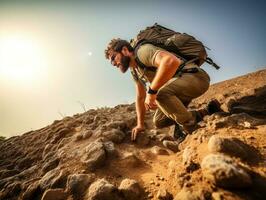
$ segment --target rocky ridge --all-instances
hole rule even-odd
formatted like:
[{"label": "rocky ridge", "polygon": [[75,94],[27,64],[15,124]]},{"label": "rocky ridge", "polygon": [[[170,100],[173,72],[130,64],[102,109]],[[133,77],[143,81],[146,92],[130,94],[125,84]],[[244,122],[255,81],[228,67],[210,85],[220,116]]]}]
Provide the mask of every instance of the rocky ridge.
[{"label": "rocky ridge", "polygon": [[170,150],[163,146],[163,140],[171,138],[173,127],[162,129],[154,129],[152,122],[153,112],[147,112],[145,124],[147,128],[144,133],[139,135],[136,142],[130,142],[130,132],[136,123],[135,104],[119,105],[113,108],[107,108],[91,109],[84,113],[78,114],[55,121],[49,126],[0,141],[0,199],[43,200],[88,200],[129,200],[139,199],[212,200],[232,199],[243,200],[255,200],[266,199],[266,142],[265,138],[266,128],[266,70],[261,70],[247,75],[212,85],[208,92],[190,104],[191,109],[199,108],[207,103],[212,98],[218,99],[224,111],[205,117],[203,121],[199,123],[200,128],[187,137],[176,152]]}]

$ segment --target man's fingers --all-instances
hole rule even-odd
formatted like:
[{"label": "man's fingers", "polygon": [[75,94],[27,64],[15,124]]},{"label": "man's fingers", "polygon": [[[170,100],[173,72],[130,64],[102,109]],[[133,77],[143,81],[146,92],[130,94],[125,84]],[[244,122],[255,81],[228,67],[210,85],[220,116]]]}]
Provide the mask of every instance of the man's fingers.
[{"label": "man's fingers", "polygon": [[137,140],[136,139],[136,137],[137,131],[136,131],[133,136],[133,141]]},{"label": "man's fingers", "polygon": [[133,142],[134,139],[135,129],[133,129],[131,135],[131,139]]},{"label": "man's fingers", "polygon": [[147,112],[150,108],[150,106],[149,105],[145,103],[145,108]]}]

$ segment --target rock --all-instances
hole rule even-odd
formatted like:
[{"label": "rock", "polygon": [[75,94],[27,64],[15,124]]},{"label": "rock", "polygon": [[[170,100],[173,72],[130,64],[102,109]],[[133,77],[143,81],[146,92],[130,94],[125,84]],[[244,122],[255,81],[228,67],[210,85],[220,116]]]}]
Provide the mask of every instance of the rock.
[{"label": "rock", "polygon": [[70,136],[69,138],[63,138],[60,142],[57,147],[57,150],[61,148],[67,144],[71,141],[71,140]]},{"label": "rock", "polygon": [[54,135],[52,140],[51,143],[54,144],[56,143],[67,135],[71,130],[68,128],[64,128],[55,133],[55,135]]},{"label": "rock", "polygon": [[[42,193],[41,190],[40,186],[39,185],[39,181],[35,181],[35,182],[28,186],[26,190],[23,194],[22,196],[22,200],[27,200],[36,198]],[[42,197],[37,198],[39,199]]]},{"label": "rock", "polygon": [[19,171],[17,170],[13,170],[3,169],[5,170],[1,170],[0,173],[0,180],[8,177],[13,176],[19,173]]},{"label": "rock", "polygon": [[225,101],[221,106],[221,107],[225,112],[229,112],[229,114],[232,110],[233,106],[237,103],[237,99],[234,97],[232,97],[225,100]]},{"label": "rock", "polygon": [[197,154],[196,153],[196,148],[188,147],[186,147],[183,152],[182,156],[183,160],[183,163],[187,172],[192,172],[200,168],[199,164],[194,162],[193,159],[195,159]]},{"label": "rock", "polygon": [[163,200],[172,200],[173,198],[172,194],[171,194],[165,189],[159,189],[159,192],[158,190],[156,197],[158,198],[156,199]]},{"label": "rock", "polygon": [[164,146],[174,152],[178,152],[179,150],[178,146],[180,145],[175,141],[164,140],[163,143]]},{"label": "rock", "polygon": [[136,139],[136,143],[141,146],[145,146],[149,144],[150,143],[150,139],[147,134],[147,132],[142,133],[138,134],[138,135]]},{"label": "rock", "polygon": [[151,152],[156,155],[169,155],[168,151],[165,149],[158,146],[155,146],[151,148]]},{"label": "rock", "polygon": [[109,130],[112,129],[118,129],[122,131],[124,131],[127,127],[127,126],[126,122],[120,121],[112,121],[114,122],[110,122],[106,124],[106,126]]},{"label": "rock", "polygon": [[118,152],[116,150],[113,142],[112,141],[108,141],[103,143],[104,147],[105,151],[106,150],[108,157],[116,157],[118,156]]},{"label": "rock", "polygon": [[41,200],[65,200],[67,197],[67,193],[65,193],[63,189],[49,189],[45,191],[43,195]]},{"label": "rock", "polygon": [[141,190],[140,186],[137,181],[130,179],[124,179],[121,183],[119,187],[119,189],[123,194],[125,198],[125,199],[130,200],[132,200],[139,199],[141,195]]},{"label": "rock", "polygon": [[248,151],[247,147],[249,147],[241,141],[236,138],[226,138],[215,135],[214,135],[209,139],[208,144],[208,149],[209,151],[214,153],[218,152],[219,153],[223,153],[234,156],[242,158],[246,158],[248,155]]},{"label": "rock", "polygon": [[56,168],[48,172],[43,176],[39,182],[41,189],[44,190],[51,188],[61,188],[65,187],[67,179],[68,172],[67,172],[63,170],[60,171],[60,170]]},{"label": "rock", "polygon": [[210,180],[212,182],[216,185],[225,188],[243,188],[251,186],[252,182],[250,175],[245,171],[243,167],[236,163],[232,158],[222,155],[209,154],[209,155],[204,158],[201,164],[201,166],[203,173],[206,179]]},{"label": "rock", "polygon": [[93,121],[93,117],[89,115],[88,117],[87,115],[83,121],[84,124],[91,124]]},{"label": "rock", "polygon": [[87,139],[90,138],[93,133],[93,131],[91,130],[84,130],[82,133],[82,135],[83,139]]},{"label": "rock", "polygon": [[237,114],[233,114],[213,121],[212,122],[217,130],[217,128],[231,127],[243,129],[244,128],[249,128],[244,126],[246,125],[250,126],[250,128],[257,126],[262,125],[266,123],[266,120],[253,117],[246,113],[241,113]]},{"label": "rock", "polygon": [[190,162],[194,159],[195,159],[196,155],[196,149],[189,146],[185,148],[182,155],[182,160],[184,165],[188,164]]},{"label": "rock", "polygon": [[133,153],[126,153],[128,154],[124,154],[122,159],[121,160],[122,167],[131,168],[135,168],[141,165],[141,160]]},{"label": "rock", "polygon": [[94,200],[120,200],[124,199],[119,195],[119,192],[117,188],[113,185],[108,182],[104,179],[100,179],[91,184],[91,185],[89,188],[87,193],[85,199]]},{"label": "rock", "polygon": [[18,169],[23,170],[29,168],[34,165],[35,160],[32,158],[28,156],[25,157],[20,159],[19,158],[16,162],[16,165]]},{"label": "rock", "polygon": [[174,138],[171,136],[167,134],[160,134],[155,137],[160,141],[169,140],[170,141],[174,141]]},{"label": "rock", "polygon": [[11,199],[9,198],[14,197],[18,196],[21,191],[22,187],[21,189],[21,183],[19,182],[13,182],[15,183],[11,183],[4,188],[3,193],[1,190],[0,195],[0,199]]},{"label": "rock", "polygon": [[103,143],[98,141],[97,141],[90,143],[85,149],[86,154],[82,159],[81,161],[87,166],[89,170],[95,170],[95,169],[100,167],[104,164],[106,157],[106,155]]},{"label": "rock", "polygon": [[79,141],[83,139],[83,137],[82,133],[78,133],[75,137],[74,141],[78,142]]},{"label": "rock", "polygon": [[57,167],[60,161],[60,159],[58,158],[54,158],[54,159],[45,164],[42,169],[42,173],[43,172],[45,173]]},{"label": "rock", "polygon": [[215,200],[223,200],[224,198],[223,194],[219,192],[213,192],[212,195],[212,199]]},{"label": "rock", "polygon": [[67,191],[70,191],[74,196],[79,195],[80,195],[86,191],[86,190],[93,181],[94,181],[95,177],[94,175],[90,174],[71,174],[73,175],[69,175],[67,181],[67,187],[66,185]]},{"label": "rock", "polygon": [[192,184],[190,183],[191,177],[191,175],[185,172],[180,174],[178,172],[177,177],[177,181],[178,185],[182,188],[188,185],[188,184]]},{"label": "rock", "polygon": [[43,161],[48,162],[50,162],[48,161],[52,159],[55,158],[56,152],[57,151],[50,151],[50,152],[44,155],[43,157]]},{"label": "rock", "polygon": [[212,200],[246,200],[246,198],[243,198],[239,196],[238,195],[233,193],[229,191],[224,191],[222,192],[214,192],[211,194]]},{"label": "rock", "polygon": [[117,129],[111,129],[113,130],[106,131],[102,133],[102,136],[107,140],[111,141],[115,143],[121,143],[125,137],[125,135],[121,130]]},{"label": "rock", "polygon": [[186,188],[182,189],[175,197],[174,200],[205,200],[204,194],[201,190],[197,191],[193,190],[193,191]]}]

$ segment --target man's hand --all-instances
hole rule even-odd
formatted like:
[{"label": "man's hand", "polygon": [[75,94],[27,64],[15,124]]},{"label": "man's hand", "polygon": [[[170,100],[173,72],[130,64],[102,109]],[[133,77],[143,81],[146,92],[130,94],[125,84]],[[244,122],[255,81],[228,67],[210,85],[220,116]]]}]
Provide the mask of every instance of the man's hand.
[{"label": "man's hand", "polygon": [[132,141],[135,141],[137,137],[137,135],[145,130],[146,129],[142,126],[138,125],[132,129],[131,138]]},{"label": "man's hand", "polygon": [[153,110],[157,108],[157,105],[155,100],[156,100],[157,95],[155,94],[147,94],[145,99],[145,103],[144,103],[145,105],[145,109],[147,110],[151,110],[149,109]]}]

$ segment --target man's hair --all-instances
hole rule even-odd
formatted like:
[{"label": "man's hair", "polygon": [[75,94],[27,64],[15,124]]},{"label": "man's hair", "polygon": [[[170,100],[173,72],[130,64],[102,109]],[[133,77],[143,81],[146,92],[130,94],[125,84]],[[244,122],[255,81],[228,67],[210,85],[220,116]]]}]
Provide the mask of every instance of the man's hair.
[{"label": "man's hair", "polygon": [[119,52],[121,52],[123,47],[127,47],[127,48],[131,53],[134,49],[133,48],[128,41],[120,39],[121,38],[115,38],[111,40],[108,45],[106,49],[105,50],[105,55],[106,59],[109,59],[109,56],[112,51]]}]

